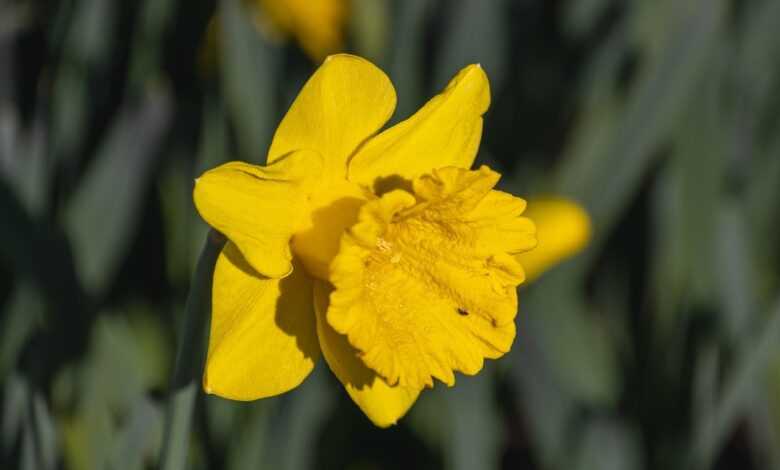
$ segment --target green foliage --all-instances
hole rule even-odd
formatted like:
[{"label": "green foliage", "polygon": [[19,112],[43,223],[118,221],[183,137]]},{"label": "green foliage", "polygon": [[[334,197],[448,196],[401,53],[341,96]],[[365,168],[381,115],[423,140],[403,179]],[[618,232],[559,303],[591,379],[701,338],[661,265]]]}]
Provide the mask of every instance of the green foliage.
[{"label": "green foliage", "polygon": [[663,468],[780,468],[780,132],[780,3],[775,0],[620,1],[616,0],[373,0],[353,3],[346,50],[368,56],[389,73],[399,96],[395,123],[413,112],[465,64],[479,61],[490,77],[493,102],[486,117],[480,159],[503,171],[503,188],[526,197],[555,191],[580,201],[594,218],[594,239],[586,252],[520,289],[519,335],[511,352],[475,377],[460,377],[452,390],[440,385],[426,392],[397,427],[378,431],[358,412],[323,363],[296,391],[252,404],[203,396],[200,379],[208,318],[211,269],[220,244],[209,238],[191,203],[192,180],[205,170],[232,158],[262,163],[278,120],[315,66],[294,44],[267,35],[242,1],[0,0],[0,469],[163,469],[452,468],[626,469]]}]

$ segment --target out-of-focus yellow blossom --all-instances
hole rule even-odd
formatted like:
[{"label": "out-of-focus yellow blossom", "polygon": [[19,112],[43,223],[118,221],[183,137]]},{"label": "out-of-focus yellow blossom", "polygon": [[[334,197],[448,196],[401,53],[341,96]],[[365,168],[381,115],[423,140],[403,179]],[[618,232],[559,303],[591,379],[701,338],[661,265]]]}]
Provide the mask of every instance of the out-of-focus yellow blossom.
[{"label": "out-of-focus yellow blossom", "polygon": [[[206,172],[195,184],[194,201],[203,219],[229,238],[215,266],[211,331],[204,381],[205,391],[237,400],[250,400],[280,394],[297,386],[310,372],[321,354],[357,404],[377,426],[390,426],[406,413],[423,388],[432,386],[434,378],[453,386],[456,371],[471,375],[481,370],[485,358],[495,359],[509,351],[515,335],[516,288],[527,277],[520,258],[537,245],[534,223],[522,215],[526,202],[494,188],[500,175],[485,166],[470,171],[480,142],[483,116],[490,102],[489,83],[479,65],[466,66],[446,87],[410,118],[377,134],[394,111],[397,96],[384,72],[358,56],[330,56],[304,86],[276,132],[264,167],[234,161]],[[540,245],[554,250],[533,267],[539,269],[572,250],[556,248],[567,243],[568,233],[554,233],[555,241]],[[538,209],[558,211],[544,202]],[[574,237],[582,238],[580,227]]]},{"label": "out-of-focus yellow blossom", "polygon": [[330,53],[337,52],[342,49],[349,9],[349,0],[244,0],[254,8],[255,16],[255,22],[260,25],[264,25],[284,36],[294,37],[306,53],[314,60],[318,62],[325,58]]},{"label": "out-of-focus yellow blossom", "polygon": [[569,200],[558,197],[544,197],[530,200],[528,207],[524,215],[536,223],[538,244],[535,249],[519,254],[517,258],[525,270],[528,281],[532,281],[545,271],[562,260],[575,254],[585,247],[591,236],[590,218],[583,208]]},{"label": "out-of-focus yellow blossom", "polygon": [[[329,54],[340,51],[343,47],[346,27],[349,15],[349,0],[243,0],[244,5],[251,17],[253,24],[270,38],[280,40],[294,38],[312,60],[320,62]],[[204,47],[201,53],[201,62],[204,67],[212,67],[216,61],[219,44],[219,20],[215,16],[209,23]]]}]

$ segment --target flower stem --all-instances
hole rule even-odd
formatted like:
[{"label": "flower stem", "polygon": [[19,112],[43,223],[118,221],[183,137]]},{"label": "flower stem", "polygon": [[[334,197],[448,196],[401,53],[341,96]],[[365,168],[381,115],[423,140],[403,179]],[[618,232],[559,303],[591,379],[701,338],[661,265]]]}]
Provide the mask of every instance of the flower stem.
[{"label": "flower stem", "polygon": [[164,470],[177,470],[185,468],[195,401],[199,391],[205,353],[205,333],[210,316],[212,279],[215,263],[225,241],[224,237],[211,230],[199,258],[186,303],[182,329],[171,382],[166,414],[159,469]]}]

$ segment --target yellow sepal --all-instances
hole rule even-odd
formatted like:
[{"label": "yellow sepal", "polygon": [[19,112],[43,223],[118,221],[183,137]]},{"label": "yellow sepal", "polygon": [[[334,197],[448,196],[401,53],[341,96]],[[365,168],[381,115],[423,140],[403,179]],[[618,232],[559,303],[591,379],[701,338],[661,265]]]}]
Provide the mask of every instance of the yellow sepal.
[{"label": "yellow sepal", "polygon": [[312,304],[312,283],[300,266],[296,266],[291,275],[283,279],[267,279],[255,273],[232,242],[227,242],[218,258],[215,269],[212,298],[212,314],[208,353],[203,379],[204,391],[227,398],[239,400],[252,400],[284,393],[300,384],[312,370],[320,353]]},{"label": "yellow sepal", "polygon": [[359,57],[343,54],[329,56],[305,84],[280,124],[274,136],[268,155],[268,163],[272,163],[289,152],[301,149],[312,149],[323,156],[324,164],[320,184],[346,178],[348,159],[359,145],[381,128],[391,115],[396,105],[395,91],[387,76],[373,64]]},{"label": "yellow sepal", "polygon": [[310,180],[319,176],[322,167],[320,155],[310,151],[299,151],[290,154],[265,167],[257,166],[241,162],[230,162],[208,171],[196,180],[193,197],[196,208],[205,221],[212,227],[222,233],[237,246],[254,270],[267,277],[280,278],[288,275],[292,269],[292,255],[289,244],[292,236],[307,217],[309,209],[307,194]]},{"label": "yellow sepal", "polygon": [[450,82],[443,92],[433,98],[412,116],[369,140],[358,152],[349,164],[349,180],[373,187],[379,178],[400,177],[410,180],[439,168],[449,166],[468,168],[472,165],[481,139],[483,115],[490,105],[490,91],[487,77],[480,65],[471,65],[460,71]]}]

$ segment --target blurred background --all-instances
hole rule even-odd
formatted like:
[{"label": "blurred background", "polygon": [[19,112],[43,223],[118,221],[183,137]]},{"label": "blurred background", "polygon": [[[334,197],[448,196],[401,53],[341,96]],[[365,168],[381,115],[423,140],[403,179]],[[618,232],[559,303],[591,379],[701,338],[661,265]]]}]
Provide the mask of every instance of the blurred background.
[{"label": "blurred background", "polygon": [[241,404],[197,393],[185,468],[198,469],[731,469],[780,469],[780,34],[780,3],[776,0],[302,0],[210,1],[158,0],[0,0],[0,469],[158,469],[169,384],[190,280],[207,231],[190,201],[193,179],[206,169],[234,158],[262,164],[274,129],[297,92],[327,52],[348,51],[371,59],[391,76],[400,98],[394,122],[410,115],[466,64],[480,62],[491,79],[492,97],[479,158],[503,174],[502,188],[522,196],[562,194],[581,202],[593,217],[594,237],[587,251],[521,289],[518,338],[511,353],[450,389],[440,384],[425,393],[399,425],[385,431],[371,426],[322,362],[304,385],[281,397]]}]

